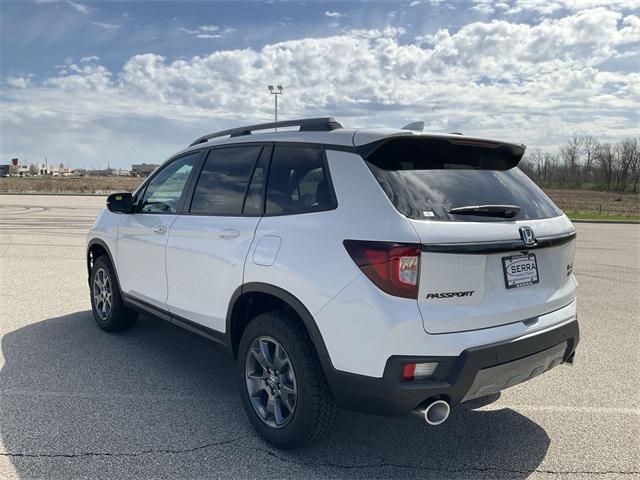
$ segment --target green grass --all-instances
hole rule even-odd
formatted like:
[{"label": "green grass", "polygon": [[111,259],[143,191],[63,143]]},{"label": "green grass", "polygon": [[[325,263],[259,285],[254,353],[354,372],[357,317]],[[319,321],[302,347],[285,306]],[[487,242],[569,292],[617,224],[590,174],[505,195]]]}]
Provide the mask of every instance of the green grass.
[{"label": "green grass", "polygon": [[565,211],[566,215],[571,219],[580,219],[612,221],[623,221],[640,222],[640,215],[628,214],[629,215],[621,214],[610,214],[600,213],[592,211]]}]

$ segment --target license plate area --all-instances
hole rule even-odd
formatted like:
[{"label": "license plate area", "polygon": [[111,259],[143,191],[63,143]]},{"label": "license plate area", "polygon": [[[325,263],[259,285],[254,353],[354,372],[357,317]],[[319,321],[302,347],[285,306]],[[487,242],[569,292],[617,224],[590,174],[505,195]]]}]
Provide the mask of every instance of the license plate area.
[{"label": "license plate area", "polygon": [[502,257],[502,261],[505,284],[506,289],[518,288],[539,283],[539,277],[536,257],[534,253],[525,253],[506,257]]}]

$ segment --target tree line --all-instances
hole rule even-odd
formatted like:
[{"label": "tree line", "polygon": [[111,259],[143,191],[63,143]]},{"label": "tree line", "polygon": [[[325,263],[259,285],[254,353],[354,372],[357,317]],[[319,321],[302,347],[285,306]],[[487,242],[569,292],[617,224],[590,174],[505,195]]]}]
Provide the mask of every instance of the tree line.
[{"label": "tree line", "polygon": [[586,189],[637,193],[640,186],[640,138],[627,138],[613,143],[601,142],[592,136],[575,136],[564,144],[554,153],[546,153],[536,149],[526,153],[519,166],[530,178],[543,188],[578,189]]}]

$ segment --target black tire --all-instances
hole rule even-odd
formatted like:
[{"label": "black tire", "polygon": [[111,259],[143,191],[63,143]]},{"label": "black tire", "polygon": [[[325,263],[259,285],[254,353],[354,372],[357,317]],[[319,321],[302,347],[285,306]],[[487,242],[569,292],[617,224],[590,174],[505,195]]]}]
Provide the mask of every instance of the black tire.
[{"label": "black tire", "polygon": [[[90,293],[93,316],[98,326],[103,330],[111,332],[127,330],[133,326],[137,318],[137,313],[126,307],[122,299],[115,272],[111,264],[109,259],[106,255],[102,255],[95,260],[92,268],[90,280]],[[107,307],[108,302],[101,300],[97,294],[100,290],[104,290],[106,295],[110,298],[110,306]],[[105,285],[104,289],[100,289],[100,284]]]},{"label": "black tire", "polygon": [[[250,422],[258,433],[269,443],[278,449],[291,449],[300,447],[313,441],[327,432],[332,425],[336,412],[336,407],[314,347],[307,332],[294,312],[286,310],[261,314],[253,319],[248,325],[243,333],[238,350],[238,372],[242,401]],[[296,389],[295,404],[286,423],[280,427],[269,425],[254,405],[256,395],[251,396],[246,373],[252,365],[256,364],[250,349],[255,349],[263,339],[272,339],[283,348],[285,361],[290,364],[295,376],[294,387]],[[268,395],[266,389],[257,394],[258,397]],[[282,370],[278,370],[276,374],[281,379]],[[267,381],[262,384],[268,388]],[[277,421],[273,415],[272,422]]]}]

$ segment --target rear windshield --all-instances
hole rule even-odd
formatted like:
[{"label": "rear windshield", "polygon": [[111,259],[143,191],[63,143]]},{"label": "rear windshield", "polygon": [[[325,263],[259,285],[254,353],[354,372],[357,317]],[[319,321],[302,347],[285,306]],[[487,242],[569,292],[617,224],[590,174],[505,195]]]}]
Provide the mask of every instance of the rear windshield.
[{"label": "rear windshield", "polygon": [[[410,218],[422,220],[467,221],[483,221],[488,222],[541,219],[555,217],[562,213],[542,191],[520,170],[514,166],[520,158],[510,158],[491,148],[446,145],[442,149],[436,145],[424,143],[420,146],[403,147],[401,143],[394,146],[382,147],[367,158],[367,163],[386,194],[398,211]],[[451,209],[479,205],[514,205],[520,207],[520,211],[511,218],[467,214],[463,215],[450,213]]]}]

